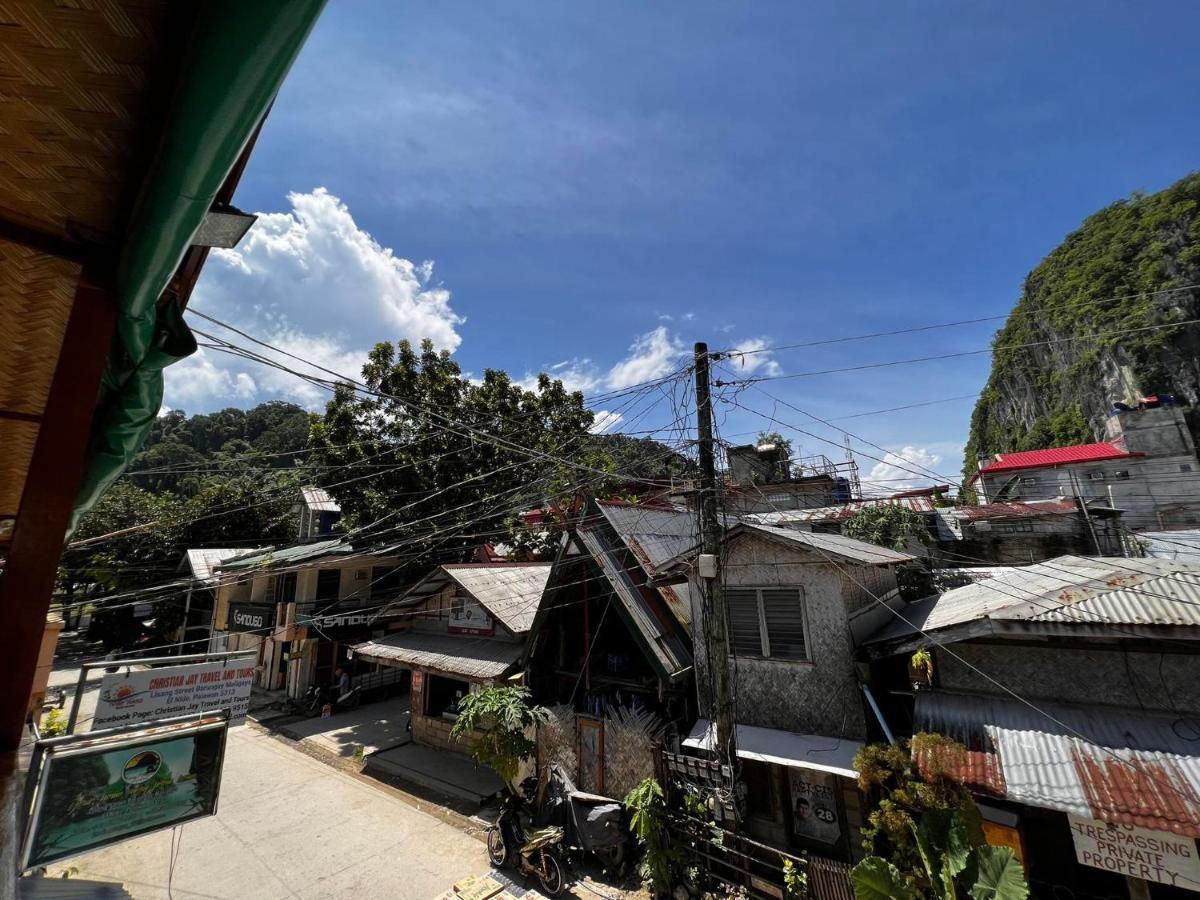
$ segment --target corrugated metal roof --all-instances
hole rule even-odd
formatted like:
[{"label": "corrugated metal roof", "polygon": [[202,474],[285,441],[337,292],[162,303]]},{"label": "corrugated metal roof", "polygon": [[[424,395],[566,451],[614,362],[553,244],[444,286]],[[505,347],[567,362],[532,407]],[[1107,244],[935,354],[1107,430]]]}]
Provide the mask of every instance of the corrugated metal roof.
[{"label": "corrugated metal roof", "polygon": [[1026,469],[1050,467],[1065,464],[1085,462],[1095,462],[1143,455],[1126,451],[1109,442],[1094,443],[1011,453],[997,454],[979,470],[985,474],[989,474]]},{"label": "corrugated metal roof", "polygon": [[894,565],[912,561],[915,556],[838,534],[804,531],[759,524],[744,523],[731,531],[731,535],[740,528],[813,550],[821,554],[828,554],[857,564],[870,565]]},{"label": "corrugated metal roof", "polygon": [[[863,746],[861,742],[839,737],[797,733],[776,729],[737,724],[735,740],[737,755],[743,758],[785,766],[828,772],[850,778],[857,778],[858,774],[853,765],[854,757]],[[686,747],[711,751],[716,744],[716,729],[711,721],[703,718],[698,720],[682,743]]]},{"label": "corrugated metal roof", "polygon": [[933,514],[937,509],[931,497],[924,495],[919,496],[879,498],[855,501],[850,503],[808,509],[786,510],[764,513],[746,514],[741,517],[742,521],[768,525],[783,526],[794,524],[841,521],[849,518],[861,509],[882,506],[900,506],[921,514]]},{"label": "corrugated metal roof", "polygon": [[1037,702],[1040,712],[1012,699],[922,691],[917,693],[913,730],[942,734],[965,745],[971,755],[968,764],[939,752],[936,759],[918,759],[923,767],[937,763],[963,782],[1012,801],[1106,821],[1200,838],[1200,747],[1177,732],[1178,717],[1153,715],[1111,707],[1089,707]]},{"label": "corrugated metal roof", "polygon": [[1049,622],[1100,625],[1138,625],[1200,627],[1200,566],[1166,560],[1066,556],[1010,571],[909,605],[899,611],[909,621],[893,621],[866,641],[879,643],[914,634],[990,619],[1018,622]]},{"label": "corrugated metal roof", "polygon": [[302,501],[312,512],[340,512],[340,506],[325,489],[314,486],[305,486],[300,489]]},{"label": "corrugated metal roof", "polygon": [[197,548],[185,550],[185,562],[193,578],[206,582],[215,581],[213,570],[220,564],[240,555],[255,554],[267,551],[268,547],[261,548]]},{"label": "corrugated metal roof", "polygon": [[[699,544],[698,520],[697,515],[684,507],[649,506],[599,501],[598,506],[619,537],[631,549],[651,579],[658,575],[664,563]],[[657,588],[668,604],[675,618],[686,628],[691,627],[691,606],[686,585],[671,585]]]},{"label": "corrugated metal roof", "polygon": [[458,636],[411,631],[392,635],[352,646],[354,654],[365,659],[383,664],[422,668],[471,679],[490,679],[502,676],[518,661],[523,649],[523,644],[478,637]]},{"label": "corrugated metal roof", "polygon": [[1159,559],[1174,560],[1191,563],[1200,563],[1200,529],[1159,532],[1141,531],[1136,536],[1138,542],[1142,545],[1147,556]]},{"label": "corrugated metal roof", "polygon": [[223,563],[218,567],[222,570],[241,570],[258,567],[270,568],[286,565],[293,565],[303,562],[312,562],[324,557],[345,555],[355,552],[350,544],[339,538],[320,542],[299,544],[281,548],[270,548],[264,552],[252,551],[249,555],[241,556]]},{"label": "corrugated metal roof", "polygon": [[[650,660],[664,677],[673,678],[688,669],[693,663],[690,647],[678,632],[683,626],[675,627],[668,624],[667,609],[657,613],[652,602],[642,592],[652,593],[654,589],[637,583],[621,561],[619,548],[609,543],[609,538],[602,529],[582,529],[577,532],[579,539],[603,572],[616,597],[620,602],[626,617],[650,654]],[[687,603],[687,596],[684,591],[682,602]],[[664,590],[658,590],[659,597],[664,594]]]},{"label": "corrugated metal roof", "polygon": [[524,634],[531,628],[541,601],[552,566],[548,563],[514,564],[450,565],[441,567],[447,574],[515,634]]},{"label": "corrugated metal roof", "polygon": [[951,514],[958,518],[973,521],[1003,518],[1022,518],[1049,515],[1079,514],[1079,506],[1075,500],[1064,498],[1042,500],[997,502],[976,506],[957,507],[950,510]]}]

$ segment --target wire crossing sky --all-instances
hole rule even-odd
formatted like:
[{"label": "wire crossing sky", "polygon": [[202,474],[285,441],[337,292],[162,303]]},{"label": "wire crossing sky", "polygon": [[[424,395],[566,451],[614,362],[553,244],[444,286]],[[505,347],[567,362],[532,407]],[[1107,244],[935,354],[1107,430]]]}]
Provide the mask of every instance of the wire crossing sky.
[{"label": "wire crossing sky", "polygon": [[[764,411],[822,437],[791,434],[800,453],[827,452],[842,418],[883,463],[863,458],[864,480],[903,487],[923,472],[958,473],[973,396],[988,376],[990,339],[1017,298],[1023,277],[1089,214],[1137,190],[1156,191],[1197,168],[1200,124],[1177,91],[1200,80],[1200,58],[1192,48],[1200,7],[1183,2],[1075,7],[1040,4],[687,4],[573,3],[441,4],[410,9],[366,0],[328,8],[278,99],[239,190],[237,204],[262,216],[238,249],[213,253],[194,298],[196,307],[326,369],[356,375],[375,341],[426,338],[453,353],[466,374],[500,367],[528,383],[543,370],[586,392],[607,430],[654,430],[652,415],[636,426],[619,411],[621,391],[680,370],[697,339],[743,355],[726,359],[729,380],[767,379],[772,395],[817,417],[814,422],[783,408]],[[167,373],[167,405],[193,413],[280,397],[320,410],[328,393],[314,383],[207,348]],[[723,431],[752,436],[765,420],[731,405]]]}]

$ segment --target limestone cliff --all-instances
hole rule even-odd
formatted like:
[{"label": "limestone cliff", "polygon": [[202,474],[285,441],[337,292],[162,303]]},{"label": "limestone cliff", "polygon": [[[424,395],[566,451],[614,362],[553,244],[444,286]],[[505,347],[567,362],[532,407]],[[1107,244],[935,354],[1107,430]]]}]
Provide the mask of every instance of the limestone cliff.
[{"label": "limestone cliff", "polygon": [[[1018,304],[994,340],[993,370],[973,412],[969,440],[964,453],[964,474],[974,471],[977,455],[1086,442],[1102,437],[1105,415],[1114,401],[1129,401],[1149,393],[1170,392],[1189,404],[1200,402],[1200,324],[1147,330],[1151,326],[1200,318],[1200,239],[1200,173],[1194,173],[1154,195],[1134,195],[1092,215],[1026,277]],[[1189,424],[1195,434],[1200,418],[1189,415]]]}]

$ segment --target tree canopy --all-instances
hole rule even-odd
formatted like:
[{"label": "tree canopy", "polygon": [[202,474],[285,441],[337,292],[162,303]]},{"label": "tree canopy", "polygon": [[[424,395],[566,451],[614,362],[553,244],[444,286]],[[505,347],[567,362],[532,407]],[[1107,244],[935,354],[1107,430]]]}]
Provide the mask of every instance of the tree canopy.
[{"label": "tree canopy", "polygon": [[481,542],[501,539],[508,531],[505,521],[511,513],[558,494],[581,480],[602,483],[614,464],[595,444],[589,431],[594,421],[579,392],[568,392],[561,383],[541,374],[533,391],[513,383],[505,372],[488,369],[479,381],[467,380],[447,351],[437,352],[428,340],[417,350],[404,341],[377,343],[362,371],[367,392],[341,385],[312,430],[313,461],[321,465],[321,480],[340,501],[345,526],[364,540],[413,541],[411,557],[418,565],[462,557]]}]

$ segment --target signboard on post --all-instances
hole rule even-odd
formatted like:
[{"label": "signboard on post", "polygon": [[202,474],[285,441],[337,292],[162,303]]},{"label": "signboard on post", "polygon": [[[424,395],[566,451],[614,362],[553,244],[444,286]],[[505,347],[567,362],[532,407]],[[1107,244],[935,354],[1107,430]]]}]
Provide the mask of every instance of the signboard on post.
[{"label": "signboard on post", "polygon": [[1128,825],[1115,825],[1069,814],[1069,823],[1078,863],[1132,878],[1170,885],[1200,893],[1200,862],[1196,840],[1190,837]]},{"label": "signboard on post", "polygon": [[225,717],[211,717],[133,732],[93,738],[83,734],[56,739],[39,746],[30,778],[35,779],[34,799],[23,851],[22,869],[43,865],[158,830],[216,813],[227,730]]},{"label": "signboard on post", "polygon": [[230,603],[227,624],[228,631],[241,633],[250,632],[264,633],[274,624],[275,614],[275,606],[264,604]]},{"label": "signboard on post", "polygon": [[144,669],[106,675],[102,682],[92,726],[94,730],[222,709],[230,710],[230,725],[243,724],[247,713],[251,688],[257,677],[252,655],[194,664]]}]

